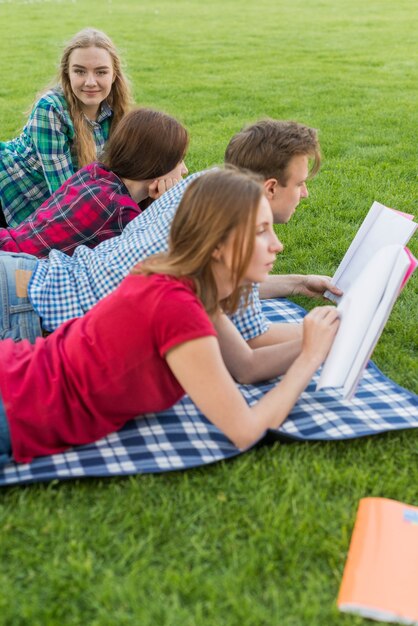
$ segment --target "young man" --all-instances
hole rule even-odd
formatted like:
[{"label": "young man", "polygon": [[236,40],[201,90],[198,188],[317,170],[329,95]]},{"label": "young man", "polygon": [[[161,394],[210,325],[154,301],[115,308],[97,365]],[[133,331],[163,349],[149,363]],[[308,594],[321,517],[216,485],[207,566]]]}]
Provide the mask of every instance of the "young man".
[{"label": "young man", "polygon": [[[72,257],[56,250],[50,252],[48,259],[38,261],[33,257],[21,254],[0,254],[0,285],[3,311],[0,310],[0,338],[10,337],[16,340],[26,338],[32,341],[44,331],[53,331],[66,320],[81,316],[117,286],[135,264],[147,256],[166,250],[171,222],[185,189],[192,180],[203,173],[199,172],[185,179],[158,199],[143,213],[129,223],[120,236],[108,240],[91,249],[78,245]],[[232,138],[226,150],[225,163],[256,172],[263,177],[266,196],[271,206],[276,223],[285,223],[290,219],[300,200],[308,195],[306,180],[318,171],[320,164],[319,144],[316,131],[298,123],[264,120],[247,127]],[[262,312],[257,286],[253,288],[252,305],[244,313],[236,315],[234,321],[245,339],[254,347],[283,341],[283,324],[269,324]],[[276,297],[294,294],[320,295],[327,289],[332,289],[327,277],[292,275],[288,276],[272,276],[262,290],[262,296]],[[309,159],[313,162],[309,173]]]}]

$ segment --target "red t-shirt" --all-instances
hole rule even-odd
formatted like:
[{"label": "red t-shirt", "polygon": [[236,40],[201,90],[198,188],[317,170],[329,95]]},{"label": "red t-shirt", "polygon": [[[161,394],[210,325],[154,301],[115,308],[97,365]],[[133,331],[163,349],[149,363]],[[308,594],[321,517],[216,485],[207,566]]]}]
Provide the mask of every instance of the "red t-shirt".
[{"label": "red t-shirt", "polygon": [[205,336],[216,336],[216,331],[189,281],[183,281],[162,275],[145,276],[129,275],[116,290],[101,301],[82,317],[68,321],[46,339],[37,339],[34,345],[26,340],[16,343],[8,339],[0,343],[0,389],[9,423],[13,457],[17,462],[28,462],[34,457],[62,451],[69,447],[94,441],[120,428],[129,420],[143,413],[159,411],[174,405],[185,393],[166,363],[165,354],[176,345]]}]

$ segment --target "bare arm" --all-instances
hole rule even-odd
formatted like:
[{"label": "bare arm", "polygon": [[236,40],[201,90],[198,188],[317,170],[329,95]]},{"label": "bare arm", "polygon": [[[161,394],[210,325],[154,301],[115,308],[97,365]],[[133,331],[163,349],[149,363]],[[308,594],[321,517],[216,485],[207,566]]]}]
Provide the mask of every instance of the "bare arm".
[{"label": "bare arm", "polygon": [[166,358],[169,366],[181,385],[205,416],[213,423],[238,447],[243,449],[255,443],[267,428],[278,428],[285,419],[316,370],[326,357],[338,328],[338,313],[334,307],[322,307],[313,310],[305,317],[302,350],[280,382],[252,407],[248,406],[232,379],[223,361],[218,341],[213,337],[206,337],[180,344],[167,353]]},{"label": "bare arm", "polygon": [[253,347],[243,339],[241,335],[229,318],[224,314],[219,314],[214,321],[218,336],[222,356],[228,370],[237,381],[244,384],[257,382],[281,375],[286,372],[300,352],[302,335],[301,325],[281,324],[275,325],[281,329],[277,334],[277,342],[270,342],[276,345],[262,345]]},{"label": "bare arm", "polygon": [[339,296],[342,295],[341,290],[331,283],[330,277],[317,275],[269,275],[267,279],[259,285],[260,298],[265,299],[265,298],[286,297],[294,295],[304,295],[310,297],[322,297],[324,292],[328,290]]},{"label": "bare arm", "polygon": [[281,343],[293,340],[301,342],[303,331],[303,323],[272,323],[269,327],[267,331],[253,338],[248,340],[248,344],[252,349],[261,348],[264,346],[276,346],[281,344]]}]

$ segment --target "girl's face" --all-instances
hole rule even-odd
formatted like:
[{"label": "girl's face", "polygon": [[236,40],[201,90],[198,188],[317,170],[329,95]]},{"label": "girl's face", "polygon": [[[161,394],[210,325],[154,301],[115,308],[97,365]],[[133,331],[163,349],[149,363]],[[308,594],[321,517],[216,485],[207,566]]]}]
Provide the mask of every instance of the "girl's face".
[{"label": "girl's face", "polygon": [[273,267],[277,254],[283,251],[283,246],[279,240],[273,228],[273,215],[267,198],[263,196],[260,202],[257,213],[255,228],[255,241],[252,255],[244,276],[246,282],[256,283],[265,281]]},{"label": "girl's face", "polygon": [[188,170],[185,164],[184,160],[180,162],[169,172],[158,178],[163,179],[168,179],[170,178],[177,181],[180,181],[182,177],[188,174]]},{"label": "girl's face", "polygon": [[83,111],[90,119],[95,120],[101,103],[108,97],[111,91],[114,78],[112,59],[108,51],[104,49],[93,46],[88,48],[78,48],[72,51],[69,58],[69,78],[72,91],[81,103]]},{"label": "girl's face", "polygon": [[[283,251],[283,246],[276,236],[273,227],[273,215],[267,198],[263,195],[260,201],[257,213],[255,227],[255,232],[248,235],[255,238],[253,252],[244,275],[243,283],[262,282],[265,280],[272,269],[276,258],[276,254]],[[213,254],[214,262],[213,267],[215,276],[221,277],[225,286],[228,282],[232,281],[231,271],[234,252],[235,236],[235,232],[232,232],[223,244],[218,245]],[[218,290],[220,281],[218,279]]]}]

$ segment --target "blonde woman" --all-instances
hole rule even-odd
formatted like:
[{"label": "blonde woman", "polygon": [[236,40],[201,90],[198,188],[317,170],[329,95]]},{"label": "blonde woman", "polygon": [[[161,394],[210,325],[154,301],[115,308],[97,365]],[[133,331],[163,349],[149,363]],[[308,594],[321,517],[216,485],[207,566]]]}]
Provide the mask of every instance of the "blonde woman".
[{"label": "blonde woman", "polygon": [[[274,232],[272,212],[261,182],[237,170],[207,172],[189,184],[172,223],[168,253],[148,258],[123,280],[120,286],[80,318],[69,320],[47,338],[39,338],[34,345],[25,340],[15,343],[9,338],[0,343],[0,464],[11,461],[28,462],[35,457],[62,451],[71,446],[91,442],[119,429],[129,420],[145,413],[159,411],[171,406],[187,393],[207,418],[212,422],[240,449],[251,445],[269,428],[277,428],[285,419],[299,396],[327,355],[338,327],[338,314],[335,307],[325,306],[313,310],[304,319],[302,339],[292,337],[278,345],[251,349],[225,314],[235,310],[251,283],[265,280],[282,248]],[[257,403],[249,407],[232,379],[250,383],[284,373],[282,380]]]},{"label": "blonde woman", "polygon": [[77,33],[67,45],[61,58],[58,85],[44,93],[36,103],[20,136],[10,141],[0,143],[0,208],[3,213],[2,226],[16,226],[35,210],[72,175],[80,168],[98,159],[112,130],[130,107],[131,97],[129,85],[123,73],[119,56],[111,40],[103,33],[90,27]]}]

